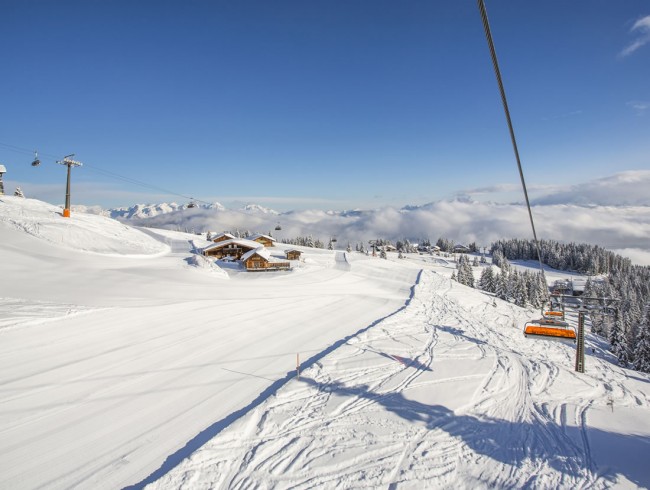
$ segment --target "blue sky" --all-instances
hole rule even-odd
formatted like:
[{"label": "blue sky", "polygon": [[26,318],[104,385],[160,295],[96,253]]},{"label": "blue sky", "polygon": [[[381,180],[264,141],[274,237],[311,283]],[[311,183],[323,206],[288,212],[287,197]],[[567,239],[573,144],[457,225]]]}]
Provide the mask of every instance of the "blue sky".
[{"label": "blue sky", "polygon": [[[0,5],[0,42],[3,65],[0,88],[0,161],[9,169],[4,181],[21,185],[26,194],[60,204],[64,199],[65,169],[53,161],[73,152],[86,166],[73,171],[73,203],[113,206],[184,198],[108,177],[106,171],[206,201],[255,202],[280,210],[309,208],[338,209],[427,203],[473,189],[502,188],[519,180],[478,10],[474,1],[258,1],[174,1],[134,2],[3,0]],[[646,1],[486,2],[527,180],[530,186],[573,185],[625,171],[650,169],[650,4]],[[483,192],[483,199],[522,199],[515,186],[514,193]],[[22,149],[39,149],[43,165],[31,168],[31,155]]]}]

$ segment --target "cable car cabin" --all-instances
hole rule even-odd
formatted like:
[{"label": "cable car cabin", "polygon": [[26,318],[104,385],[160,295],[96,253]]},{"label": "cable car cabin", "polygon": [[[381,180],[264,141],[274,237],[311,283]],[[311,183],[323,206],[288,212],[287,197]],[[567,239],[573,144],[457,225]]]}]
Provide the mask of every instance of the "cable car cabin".
[{"label": "cable car cabin", "polygon": [[282,230],[281,226],[278,224],[275,228],[276,231],[278,231]]},{"label": "cable car cabin", "polygon": [[526,322],[524,329],[524,334],[526,337],[530,336],[543,337],[551,340],[576,341],[576,331],[565,322],[550,323],[537,321]]},{"label": "cable car cabin", "polygon": [[187,206],[187,208],[195,208],[196,206],[196,204],[192,201],[190,201]]}]

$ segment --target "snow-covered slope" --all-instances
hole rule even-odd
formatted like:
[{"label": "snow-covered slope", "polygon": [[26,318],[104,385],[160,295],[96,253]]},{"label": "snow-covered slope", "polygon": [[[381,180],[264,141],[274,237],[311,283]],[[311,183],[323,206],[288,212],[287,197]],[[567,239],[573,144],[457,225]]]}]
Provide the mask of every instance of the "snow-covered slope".
[{"label": "snow-covered slope", "polygon": [[9,196],[0,196],[0,222],[4,228],[17,230],[61,247],[82,251],[101,253],[113,253],[122,255],[135,254],[149,254],[162,253],[168,249],[163,244],[135,229],[103,216],[73,212],[74,219],[63,218],[61,208],[37,200],[20,198]]},{"label": "snow-covered slope", "polygon": [[579,374],[573,371],[574,346],[555,342],[523,339],[520,326],[528,316],[522,309],[500,301],[492,307],[492,299],[458,284],[435,272],[424,271],[409,304],[322,358],[311,359],[312,365],[246,417],[237,421],[149,488],[426,488],[632,488],[650,486],[646,459],[650,451],[650,392],[648,377],[614,367],[604,345],[594,338],[588,338],[587,373]]},{"label": "snow-covered slope", "polygon": [[[307,248],[290,273],[246,273],[225,264],[205,263],[190,251],[204,243],[197,236],[171,231],[134,229],[104,217],[75,213],[68,221],[57,214],[61,210],[35,201],[0,197],[0,255],[3,265],[0,293],[0,488],[114,488],[151,483],[155,488],[388,488],[629,488],[650,486],[645,460],[650,448],[650,377],[616,367],[602,342],[588,334],[586,374],[573,372],[575,346],[523,338],[520,326],[532,313],[452,282],[453,262],[440,263],[427,256],[383,259]],[[301,361],[300,379],[295,376],[296,355]],[[271,253],[280,257],[284,247],[278,245]]]}]

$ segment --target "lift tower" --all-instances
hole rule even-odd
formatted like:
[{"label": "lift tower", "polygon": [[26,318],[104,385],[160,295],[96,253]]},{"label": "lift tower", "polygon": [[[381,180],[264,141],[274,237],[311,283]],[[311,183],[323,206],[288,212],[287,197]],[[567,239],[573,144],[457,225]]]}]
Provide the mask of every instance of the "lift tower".
[{"label": "lift tower", "polygon": [[71,154],[64,157],[63,161],[57,161],[57,163],[67,166],[67,179],[66,190],[65,207],[63,213],[63,217],[70,218],[70,192],[71,170],[72,167],[79,167],[83,165],[81,162],[75,161],[71,159],[75,154]]}]

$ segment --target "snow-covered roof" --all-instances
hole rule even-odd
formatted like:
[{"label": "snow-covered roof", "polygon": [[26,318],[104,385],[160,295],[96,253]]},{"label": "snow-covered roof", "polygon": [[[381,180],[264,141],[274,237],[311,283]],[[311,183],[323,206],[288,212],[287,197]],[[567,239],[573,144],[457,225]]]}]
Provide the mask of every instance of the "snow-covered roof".
[{"label": "snow-covered roof", "polygon": [[274,238],[268,235],[261,234],[257,233],[258,234],[254,234],[248,237],[249,240],[255,240],[259,238],[264,238],[274,242],[276,241]]},{"label": "snow-covered roof", "polygon": [[259,243],[251,240],[245,239],[231,239],[212,244],[208,246],[203,249],[204,251],[223,248],[228,246],[232,244],[238,245],[245,248],[254,249],[259,247]]},{"label": "snow-covered roof", "polygon": [[226,237],[230,239],[234,239],[238,238],[229,233],[225,232],[224,232],[222,233],[221,233],[212,237],[211,236],[211,240],[215,240],[219,238]]},{"label": "snow-covered roof", "polygon": [[6,168],[5,166],[0,164],[0,173],[6,173]]},{"label": "snow-covered roof", "polygon": [[258,255],[268,261],[270,261],[271,257],[270,253],[266,248],[262,246],[248,252],[241,257],[242,262],[247,260],[254,255]]}]

